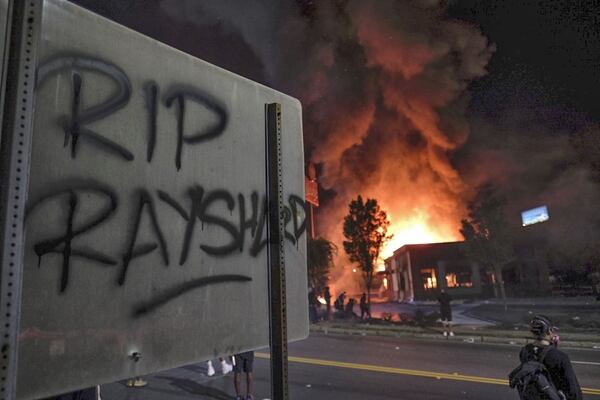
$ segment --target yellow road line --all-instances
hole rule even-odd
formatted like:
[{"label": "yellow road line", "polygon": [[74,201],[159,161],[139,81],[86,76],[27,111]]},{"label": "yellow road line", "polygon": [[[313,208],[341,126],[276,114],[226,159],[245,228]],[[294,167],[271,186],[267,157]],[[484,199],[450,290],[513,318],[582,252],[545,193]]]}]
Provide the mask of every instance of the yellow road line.
[{"label": "yellow road line", "polygon": [[[288,359],[291,362],[307,364],[351,369],[394,374],[414,376],[451,380],[501,385],[508,386],[508,380],[504,379],[492,378],[478,376],[466,375],[455,373],[446,373],[390,367],[337,361],[319,359],[302,357],[289,356]],[[600,395],[600,389],[592,388],[583,388],[583,394]],[[269,353],[261,353],[257,352],[255,357],[266,359],[270,358]]]}]

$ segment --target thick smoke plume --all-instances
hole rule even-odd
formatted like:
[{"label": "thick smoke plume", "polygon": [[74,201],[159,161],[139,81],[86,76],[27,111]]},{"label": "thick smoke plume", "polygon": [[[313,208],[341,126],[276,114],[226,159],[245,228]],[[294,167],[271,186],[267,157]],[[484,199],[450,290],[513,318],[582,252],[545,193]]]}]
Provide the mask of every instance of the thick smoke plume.
[{"label": "thick smoke plume", "polygon": [[[237,38],[243,47],[250,48],[260,62],[266,83],[299,98],[304,106],[304,129],[307,158],[320,165],[320,183],[329,193],[318,213],[317,233],[335,242],[341,248],[341,226],[349,201],[359,194],[377,199],[390,217],[395,238],[383,255],[405,243],[459,239],[459,221],[464,215],[465,185],[450,160],[453,152],[465,142],[469,133],[464,113],[468,103],[467,84],[486,73],[485,67],[495,49],[476,27],[446,17],[444,1],[421,0],[409,1],[377,0],[279,1],[263,0],[228,2],[200,2],[192,0],[162,0],[161,6],[174,20],[205,27],[212,27],[222,34]],[[352,269],[341,257],[333,279],[338,279]],[[211,39],[198,37],[198,41]]]}]

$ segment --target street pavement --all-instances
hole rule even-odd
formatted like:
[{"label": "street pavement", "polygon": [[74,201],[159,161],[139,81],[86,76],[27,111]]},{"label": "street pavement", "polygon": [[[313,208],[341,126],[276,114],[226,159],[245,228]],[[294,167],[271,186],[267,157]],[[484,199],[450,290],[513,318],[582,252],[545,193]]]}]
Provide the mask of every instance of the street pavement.
[{"label": "street pavement", "polygon": [[[458,399],[518,399],[516,392],[507,386],[506,376],[518,363],[519,346],[464,343],[455,341],[312,334],[308,339],[290,344],[289,383],[292,400],[321,400]],[[154,374],[144,378],[150,383],[144,388],[127,388],[123,381],[102,386],[102,400],[234,399],[232,374],[225,376],[219,374],[219,361],[215,361],[217,374],[210,378],[206,376],[206,363],[200,363]],[[586,388],[585,399],[600,399],[600,351],[591,349],[563,349],[570,357],[582,386]],[[268,353],[260,350],[255,361],[255,399],[269,399],[269,370]]]}]

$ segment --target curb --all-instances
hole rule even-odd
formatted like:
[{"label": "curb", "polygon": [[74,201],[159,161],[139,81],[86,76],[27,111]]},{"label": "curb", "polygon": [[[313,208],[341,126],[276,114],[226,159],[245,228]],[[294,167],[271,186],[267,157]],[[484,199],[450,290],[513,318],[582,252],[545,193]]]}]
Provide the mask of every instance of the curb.
[{"label": "curb", "polygon": [[[338,335],[359,336],[403,337],[414,338],[419,338],[431,340],[460,342],[471,343],[485,343],[494,344],[523,345],[532,342],[532,338],[499,336],[479,333],[475,334],[469,334],[465,332],[457,332],[455,337],[444,337],[439,333],[434,333],[395,329],[380,327],[369,326],[364,328],[358,327],[345,327],[327,326],[315,324],[310,324],[310,333],[318,333]],[[561,347],[593,349],[600,349],[600,338],[595,341],[575,341],[561,340]]]}]

